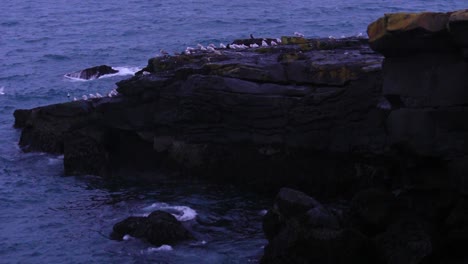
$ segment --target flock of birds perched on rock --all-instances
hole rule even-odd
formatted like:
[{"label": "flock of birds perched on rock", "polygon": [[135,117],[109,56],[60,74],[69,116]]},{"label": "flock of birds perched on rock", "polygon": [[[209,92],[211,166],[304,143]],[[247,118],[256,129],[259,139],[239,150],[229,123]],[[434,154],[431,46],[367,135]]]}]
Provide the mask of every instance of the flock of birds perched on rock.
[{"label": "flock of birds perched on rock", "polygon": [[[86,100],[91,99],[99,98],[108,97],[110,98],[118,95],[118,93],[116,89],[112,89],[106,96],[104,96],[99,93],[98,92],[94,94],[90,93],[89,95],[83,95],[81,98],[86,101]],[[73,101],[77,101],[79,100],[75,97],[74,96]],[[70,93],[69,94],[68,92],[67,97],[70,97]]]},{"label": "flock of birds perched on rock", "polygon": [[[273,47],[278,45],[282,43],[281,39],[277,38],[268,42],[268,40],[264,38],[261,42],[261,44],[253,43],[248,45],[242,44],[226,44],[220,43],[218,49],[214,44],[210,44],[206,47],[199,43],[198,43],[196,48],[192,47],[187,47],[183,53],[186,55],[192,54],[198,51],[204,51],[213,53],[221,55],[220,49],[226,49],[239,50],[251,48],[266,47]],[[83,95],[82,98],[84,100],[106,97],[97,92],[96,94]],[[114,89],[108,93],[107,97],[112,97],[118,95],[118,92]],[[160,56],[167,56],[170,54],[166,51],[160,48]],[[294,32],[294,37],[304,38],[304,34],[298,32]],[[363,33],[359,33],[356,37],[363,37]],[[335,36],[329,36],[328,39],[335,39]],[[254,37],[251,33],[249,38],[254,39]],[[78,100],[75,96],[72,101],[76,101]],[[175,55],[180,55],[179,53],[175,53]],[[341,36],[341,38],[345,38],[345,36]],[[70,97],[70,93],[66,96]]]},{"label": "flock of birds perched on rock", "polygon": [[[241,44],[229,44],[225,45],[224,43],[220,43],[218,48],[215,44],[210,44],[206,47],[199,43],[196,48],[192,47],[187,47],[184,52],[184,54],[188,55],[192,54],[198,50],[203,51],[209,52],[221,55],[221,52],[216,49],[241,49],[256,48],[260,47],[277,46],[279,42],[280,43],[281,43],[281,39],[277,38],[276,41],[272,40],[269,45],[266,39],[262,39],[261,45],[254,43],[249,45]],[[160,49],[160,54],[164,56],[168,55],[167,51],[161,50]]]}]

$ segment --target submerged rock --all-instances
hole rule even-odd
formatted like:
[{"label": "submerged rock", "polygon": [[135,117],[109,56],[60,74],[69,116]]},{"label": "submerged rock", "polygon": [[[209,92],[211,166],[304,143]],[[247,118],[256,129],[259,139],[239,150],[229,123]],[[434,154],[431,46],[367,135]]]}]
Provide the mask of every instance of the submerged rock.
[{"label": "submerged rock", "polygon": [[119,71],[112,68],[112,67],[105,65],[99,65],[101,66],[97,66],[90,68],[89,68],[76,72],[65,74],[66,77],[73,78],[88,80],[91,80],[96,79],[102,76],[110,74],[118,73]]},{"label": "submerged rock", "polygon": [[189,231],[171,214],[160,210],[152,212],[148,217],[130,217],[114,225],[112,237],[116,239],[123,239],[125,235],[129,235],[132,237],[145,239],[152,244],[159,246],[166,244],[171,244],[193,238]]}]

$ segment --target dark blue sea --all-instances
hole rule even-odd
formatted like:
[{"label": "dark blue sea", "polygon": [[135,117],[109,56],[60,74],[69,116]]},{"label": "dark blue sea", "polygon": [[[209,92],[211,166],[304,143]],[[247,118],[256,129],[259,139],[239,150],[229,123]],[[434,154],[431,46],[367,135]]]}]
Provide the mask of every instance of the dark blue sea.
[{"label": "dark blue sea", "polygon": [[[266,243],[261,230],[261,218],[270,203],[270,199],[229,186],[219,186],[201,182],[166,181],[152,186],[106,181],[94,176],[64,177],[63,157],[41,153],[23,153],[18,146],[20,131],[13,128],[13,110],[20,108],[27,108],[67,101],[74,97],[97,92],[104,94],[115,88],[115,82],[129,77],[162,49],[171,52],[182,51],[188,46],[227,43],[237,38],[248,38],[251,33],[257,37],[278,37],[299,31],[307,37],[350,36],[365,33],[368,24],[385,13],[404,11],[448,11],[468,7],[467,0],[272,0],[268,1],[250,0],[173,0],[159,1],[137,0],[120,1],[60,0],[3,0],[0,9],[0,263],[256,263]],[[113,224],[131,215],[143,215],[157,209],[171,209],[195,233],[198,240],[159,248],[137,240],[115,241],[108,239]],[[63,74],[102,64],[106,64],[121,70],[119,74],[90,81],[81,81],[65,78]]]}]

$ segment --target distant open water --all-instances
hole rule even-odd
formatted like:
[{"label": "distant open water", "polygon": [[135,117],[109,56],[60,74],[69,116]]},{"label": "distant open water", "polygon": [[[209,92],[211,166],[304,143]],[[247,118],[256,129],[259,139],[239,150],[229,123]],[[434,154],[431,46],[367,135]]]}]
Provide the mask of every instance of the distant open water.
[{"label": "distant open water", "polygon": [[[0,263],[255,263],[265,243],[261,229],[261,215],[270,203],[267,199],[229,187],[223,187],[200,183],[169,182],[152,186],[142,186],[103,181],[96,177],[63,177],[62,157],[39,153],[23,154],[17,146],[20,132],[12,128],[14,109],[27,108],[69,100],[67,93],[74,97],[97,92],[105,94],[116,86],[113,84],[146,65],[147,59],[158,54],[161,48],[173,53],[198,44],[227,43],[237,38],[248,38],[251,33],[258,37],[276,37],[301,32],[307,37],[348,36],[364,33],[368,24],[384,13],[404,11],[446,11],[468,8],[468,2],[464,0],[328,0],[212,1],[208,0],[150,1],[140,0],[118,1],[102,0],[98,1],[82,0],[55,1],[39,0],[2,0],[0,14]],[[130,215],[140,215],[157,208],[177,210],[198,237],[196,241],[158,248],[134,239],[118,242],[107,239],[113,224]],[[103,64],[126,70],[124,74],[92,81],[75,81],[62,77],[66,73]]]}]

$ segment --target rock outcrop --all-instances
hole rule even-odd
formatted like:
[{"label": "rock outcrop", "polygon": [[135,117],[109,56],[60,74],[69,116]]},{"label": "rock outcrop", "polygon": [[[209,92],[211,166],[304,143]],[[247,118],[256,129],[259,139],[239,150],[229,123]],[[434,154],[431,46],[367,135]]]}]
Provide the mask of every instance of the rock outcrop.
[{"label": "rock outcrop", "polygon": [[[383,106],[381,70],[382,57],[369,49],[366,39],[306,39],[294,37],[283,37],[285,45],[239,50],[225,49],[212,52],[198,50],[189,55],[157,57],[149,60],[148,66],[131,78],[118,83],[119,97],[95,99],[15,111],[16,126],[24,129],[19,143],[25,151],[41,151],[64,153],[65,172],[70,175],[85,174],[111,175],[138,174],[134,171],[166,167],[222,181],[234,181],[276,188],[282,185],[287,174],[292,185],[308,185],[326,193],[339,193],[347,189],[354,190],[357,177],[364,178],[366,173],[374,173],[373,180],[380,181],[385,170],[378,165],[367,165],[366,156],[380,158],[374,154],[386,152],[385,118],[389,110]],[[372,168],[358,175],[354,158]]]},{"label": "rock outcrop", "polygon": [[268,241],[261,263],[382,263],[395,264],[430,263],[465,263],[468,259],[465,248],[467,240],[467,208],[466,198],[446,193],[423,193],[407,190],[392,194],[384,190],[370,189],[361,191],[349,202],[322,204],[304,193],[283,187],[278,194],[272,207],[264,217],[263,228]]},{"label": "rock outcrop", "polygon": [[154,211],[147,217],[130,217],[114,225],[113,230],[112,237],[119,240],[123,239],[126,235],[130,235],[132,237],[143,239],[154,245],[159,246],[166,244],[171,244],[185,240],[192,239],[194,238],[187,229],[171,214],[163,211]]},{"label": "rock outcrop", "polygon": [[89,68],[79,71],[71,73],[65,74],[66,77],[80,79],[87,80],[91,80],[96,79],[102,76],[110,74],[118,73],[119,71],[112,68],[112,67],[105,65],[99,65],[101,66],[97,66]]},{"label": "rock outcrop", "polygon": [[468,128],[466,124],[468,109],[468,66],[466,56],[467,10],[448,13],[388,14],[368,26],[370,47],[385,55],[382,72],[383,80],[381,94],[386,99],[388,114],[385,118],[386,143],[398,157],[400,165],[399,171],[390,172],[391,184],[378,186],[357,192],[349,202],[341,201],[340,206],[332,204],[325,206],[303,193],[287,189],[282,189],[264,219],[263,227],[268,241],[262,263],[464,263],[468,263],[468,256],[465,249],[468,238],[466,217],[468,213],[467,200],[467,173]]}]

